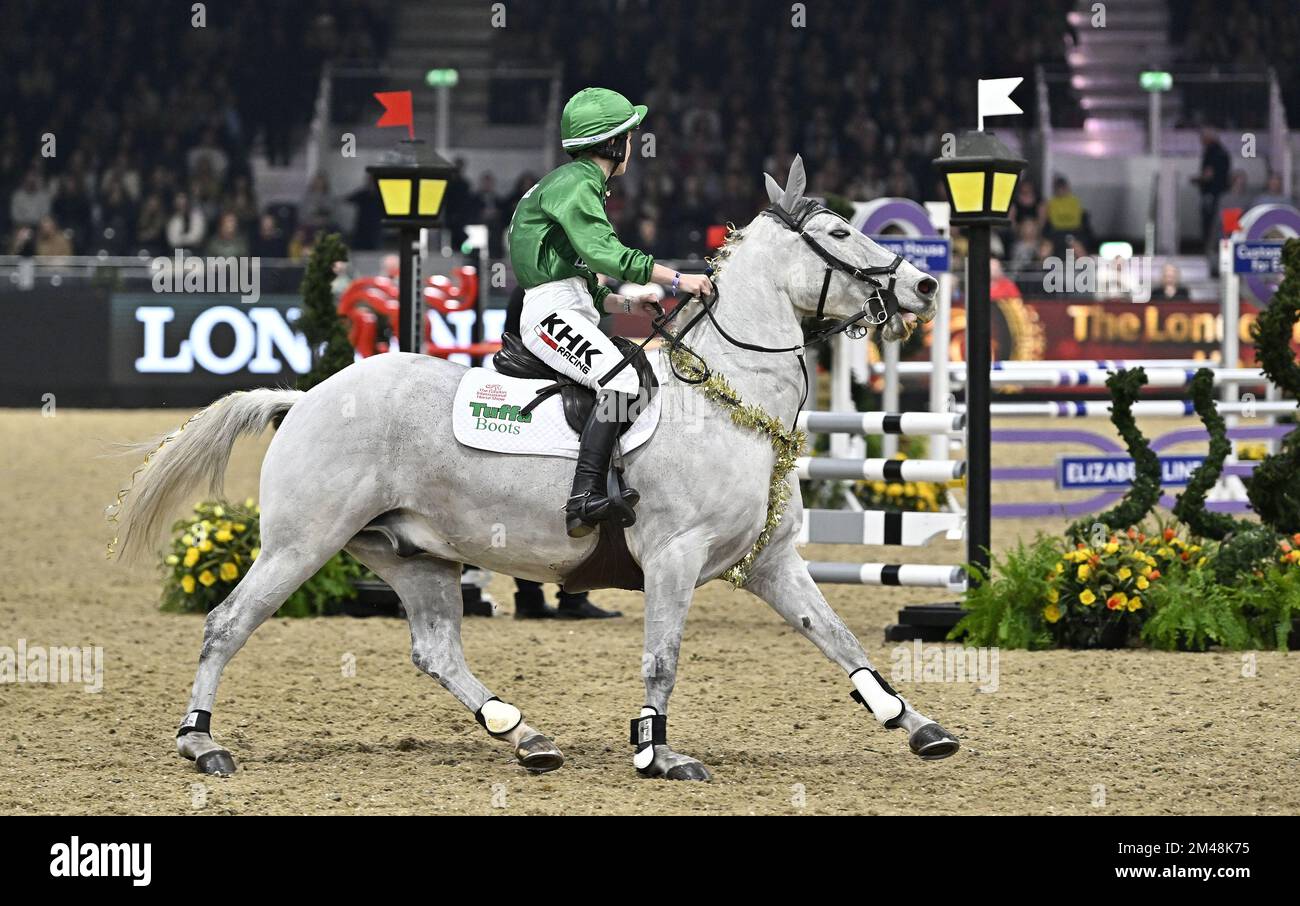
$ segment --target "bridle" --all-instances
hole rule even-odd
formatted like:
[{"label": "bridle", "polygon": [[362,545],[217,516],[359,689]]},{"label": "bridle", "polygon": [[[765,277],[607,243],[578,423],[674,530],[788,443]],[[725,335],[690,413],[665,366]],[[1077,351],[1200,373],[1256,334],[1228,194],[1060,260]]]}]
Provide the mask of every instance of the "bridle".
[{"label": "bridle", "polygon": [[[700,310],[674,334],[668,327],[690,300],[683,300],[669,313],[656,303],[660,314],[652,320],[652,332],[639,346],[642,351],[657,334],[668,342],[668,362],[676,378],[689,385],[703,383],[712,375],[706,362],[682,341],[706,316],[719,334],[732,345],[746,350],[764,353],[796,353],[803,374],[804,391],[796,416],[806,402],[810,387],[803,351],[806,347],[824,342],[842,331],[855,340],[866,335],[867,325],[882,326],[900,309],[895,291],[896,273],[904,259],[897,254],[889,265],[863,268],[838,258],[822,246],[804,230],[806,223],[817,214],[834,212],[807,198],[794,217],[775,202],[763,212],[798,234],[827,266],[815,317],[822,321],[831,279],[835,272],[843,273],[858,281],[869,285],[875,292],[865,300],[862,311],[808,334],[804,342],[795,346],[776,348],[749,343],[732,336],[717,320],[714,310],[720,298],[720,289],[715,282],[713,295],[699,297]],[[673,360],[673,353],[680,349],[700,363],[695,377],[680,374]],[[603,384],[629,364],[634,354],[630,352],[612,369],[600,379]],[[875,279],[883,276],[889,277],[887,285]]]},{"label": "bridle", "polygon": [[[824,319],[824,310],[832,277],[835,272],[843,273],[855,280],[869,285],[874,291],[865,301],[862,311],[853,316],[842,319],[823,331],[816,332],[820,340],[822,333],[827,337],[843,331],[853,338],[859,338],[865,335],[867,327],[858,322],[866,320],[870,326],[882,326],[899,311],[899,304],[895,290],[897,271],[904,259],[897,254],[889,265],[862,268],[839,258],[817,242],[805,229],[807,222],[822,212],[838,216],[812,199],[806,199],[795,212],[788,212],[778,203],[774,203],[762,212],[796,233],[826,265],[825,273],[815,317],[818,321]],[[883,276],[888,276],[887,285],[875,279]]]}]

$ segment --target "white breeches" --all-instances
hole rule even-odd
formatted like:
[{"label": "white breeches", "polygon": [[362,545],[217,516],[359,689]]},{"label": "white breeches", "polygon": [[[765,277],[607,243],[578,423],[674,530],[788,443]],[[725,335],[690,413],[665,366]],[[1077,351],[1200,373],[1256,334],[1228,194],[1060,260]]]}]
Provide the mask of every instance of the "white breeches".
[{"label": "white breeches", "polygon": [[625,394],[636,395],[639,389],[636,372],[630,363],[611,379],[601,382],[606,374],[621,361],[623,356],[610,339],[600,332],[594,302],[582,278],[573,277],[547,283],[526,291],[520,321],[522,340],[531,352],[556,370],[592,389],[608,388]]}]

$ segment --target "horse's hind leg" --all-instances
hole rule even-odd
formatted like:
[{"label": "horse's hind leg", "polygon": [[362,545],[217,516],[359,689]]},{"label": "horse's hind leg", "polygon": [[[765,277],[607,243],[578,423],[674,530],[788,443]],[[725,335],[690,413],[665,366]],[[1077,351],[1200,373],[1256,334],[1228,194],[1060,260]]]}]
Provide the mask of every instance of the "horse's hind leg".
[{"label": "horse's hind leg", "polygon": [[861,644],[829,605],[809,575],[805,563],[792,546],[783,551],[774,551],[755,570],[745,588],[768,603],[799,632],[808,638],[828,657],[848,673],[855,688],[855,696],[887,729],[904,728],[909,735],[909,748],[925,760],[937,760],[953,754],[960,748],[957,739],[936,722],[917,711],[889,685],[872,666]]},{"label": "horse's hind leg", "polygon": [[278,548],[264,551],[224,602],[212,611],[206,619],[204,638],[187,714],[177,737],[177,747],[181,755],[195,761],[197,769],[204,773],[226,775],[233,773],[236,767],[233,757],[212,739],[210,721],[222,672],[229,661],[243,646],[254,631],[282,605],[287,598],[334,553],[321,550],[309,555],[295,548]]},{"label": "horse's hind leg", "polygon": [[465,660],[460,636],[462,611],[461,565],[425,555],[400,558],[389,539],[377,533],[361,533],[349,543],[346,549],[378,574],[399,595],[407,614],[412,636],[412,659],[416,666],[449,690],[475,717],[493,738],[510,744],[520,764],[531,772],[542,773],[558,769],[565,759],[551,740],[525,723],[518,709],[497,699],[472,673]]}]

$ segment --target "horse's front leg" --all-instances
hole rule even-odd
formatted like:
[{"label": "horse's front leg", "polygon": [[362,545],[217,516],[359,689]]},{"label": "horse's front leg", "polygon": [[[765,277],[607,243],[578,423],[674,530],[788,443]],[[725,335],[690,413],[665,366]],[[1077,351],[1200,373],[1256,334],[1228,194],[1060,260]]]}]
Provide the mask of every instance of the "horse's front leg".
[{"label": "horse's front leg", "polygon": [[853,697],[868,708],[880,723],[890,729],[904,728],[908,734],[910,750],[925,760],[936,760],[950,756],[960,748],[957,739],[937,723],[914,709],[872,666],[861,644],[828,604],[808,573],[805,563],[790,543],[782,550],[774,550],[757,565],[745,588],[768,603],[792,626],[811,641],[828,657],[848,673],[854,687]]},{"label": "horse's front leg", "polygon": [[710,773],[700,761],[672,750],[667,743],[668,701],[675,683],[682,634],[696,583],[703,565],[704,555],[698,550],[686,550],[675,546],[659,552],[644,564],[645,586],[645,619],[642,670],[646,693],[645,703],[638,717],[631,722],[630,742],[635,748],[633,762],[640,776],[682,780],[710,780]]}]

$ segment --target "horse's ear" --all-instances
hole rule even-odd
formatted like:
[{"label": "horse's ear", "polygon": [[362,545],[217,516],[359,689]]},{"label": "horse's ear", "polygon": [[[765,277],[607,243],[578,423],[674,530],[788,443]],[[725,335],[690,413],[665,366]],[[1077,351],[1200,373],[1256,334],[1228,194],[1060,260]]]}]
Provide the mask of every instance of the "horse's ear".
[{"label": "horse's ear", "polygon": [[776,181],[770,174],[764,173],[765,182],[766,188],[770,203],[777,204],[781,201],[783,190]]},{"label": "horse's ear", "polygon": [[789,211],[793,211],[799,202],[803,199],[806,186],[806,177],[804,165],[801,156],[796,154],[790,168],[786,186],[781,202],[782,207]]}]

